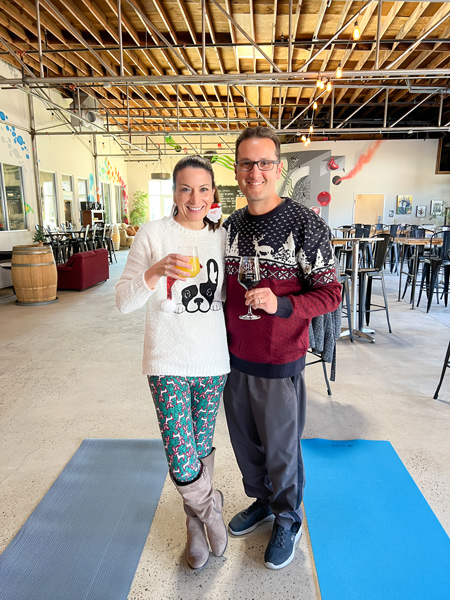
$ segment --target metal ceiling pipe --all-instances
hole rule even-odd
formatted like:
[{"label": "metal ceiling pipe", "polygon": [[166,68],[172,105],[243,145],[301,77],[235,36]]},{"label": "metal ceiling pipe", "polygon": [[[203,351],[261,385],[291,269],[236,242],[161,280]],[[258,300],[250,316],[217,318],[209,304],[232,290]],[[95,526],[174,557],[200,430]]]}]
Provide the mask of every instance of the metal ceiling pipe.
[{"label": "metal ceiling pipe", "polygon": [[[33,87],[55,85],[91,85],[100,84],[145,86],[158,85],[173,85],[180,84],[195,85],[199,84],[206,85],[253,85],[264,82],[269,86],[287,85],[293,87],[303,80],[316,80],[320,76],[331,78],[335,77],[335,71],[311,71],[302,73],[298,72],[290,73],[254,73],[246,75],[240,74],[206,74],[180,75],[151,76],[147,77],[137,76],[122,77],[118,76],[110,76],[95,77],[89,76],[75,77],[71,76],[63,77],[40,77],[6,78],[0,79],[0,87],[28,84]],[[416,79],[427,79],[446,78],[450,77],[450,68],[442,69],[405,69],[389,70],[385,69],[377,70],[344,71],[343,77],[340,81],[341,85],[347,80],[379,77],[385,79],[396,79],[410,77]]]},{"label": "metal ceiling pipe", "polygon": [[249,99],[244,96],[236,86],[233,86],[236,90],[244,99],[256,112],[267,124],[271,129],[275,129],[273,125],[261,114],[257,107],[254,106]]},{"label": "metal ceiling pipe", "polygon": [[337,129],[341,128],[348,121],[356,114],[374,98],[381,90],[378,90],[373,96],[362,104],[348,117],[337,126]]},{"label": "metal ceiling pipe", "polygon": [[36,0],[35,4],[36,8],[37,29],[38,41],[39,62],[40,72],[40,77],[44,77],[43,59],[42,50],[41,28],[40,19],[40,0]]},{"label": "metal ceiling pipe", "polygon": [[302,72],[333,42],[340,34],[342,32],[369,6],[375,0],[367,0],[369,1],[347,21],[336,33],[333,37],[329,39],[327,43],[319,49],[317,53],[306,62],[297,72]]},{"label": "metal ceiling pipe", "polygon": [[193,75],[196,75],[197,73],[189,64],[173,45],[167,39],[151,22],[139,7],[131,0],[125,0],[135,11],[145,25],[153,31],[175,55],[186,67]]},{"label": "metal ceiling pipe", "polygon": [[121,0],[117,0],[118,10],[118,25],[119,45],[120,67],[120,76],[123,77],[124,75],[123,49],[122,29]]},{"label": "metal ceiling pipe", "polygon": [[409,48],[387,67],[387,69],[391,69],[398,63],[402,61],[404,57],[412,51],[416,46],[420,44],[422,40],[426,37],[446,20],[450,17],[450,9],[449,12],[427,31]]},{"label": "metal ceiling pipe", "polygon": [[227,13],[225,9],[215,0],[210,0],[227,18],[240,32],[244,36],[261,54],[272,66],[276,72],[281,73],[281,70],[274,62],[260,47],[255,41],[251,39],[249,35],[244,31],[231,15]]},{"label": "metal ceiling pipe", "polygon": [[377,25],[376,42],[375,65],[375,69],[379,69],[379,51],[380,43],[381,23],[382,1],[383,0],[379,0],[378,2],[377,19]]},{"label": "metal ceiling pipe", "polygon": [[401,121],[412,112],[427,100],[434,95],[436,94],[433,92],[427,96],[421,101],[412,107],[412,108],[393,124],[389,127],[391,128],[393,127]]},{"label": "metal ceiling pipe", "polygon": [[106,70],[114,76],[116,76],[115,72],[92,47],[90,44],[87,43],[81,35],[50,0],[44,0],[44,2],[47,7],[64,25],[71,34],[92,53],[99,62]]}]

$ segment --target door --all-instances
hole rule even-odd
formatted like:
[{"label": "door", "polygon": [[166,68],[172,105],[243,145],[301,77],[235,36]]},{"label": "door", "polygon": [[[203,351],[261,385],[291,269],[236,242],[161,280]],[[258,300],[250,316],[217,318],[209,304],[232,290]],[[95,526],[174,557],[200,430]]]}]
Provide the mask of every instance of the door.
[{"label": "door", "polygon": [[373,225],[379,222],[383,222],[385,194],[355,194],[354,205],[354,216],[353,223],[369,225]]}]

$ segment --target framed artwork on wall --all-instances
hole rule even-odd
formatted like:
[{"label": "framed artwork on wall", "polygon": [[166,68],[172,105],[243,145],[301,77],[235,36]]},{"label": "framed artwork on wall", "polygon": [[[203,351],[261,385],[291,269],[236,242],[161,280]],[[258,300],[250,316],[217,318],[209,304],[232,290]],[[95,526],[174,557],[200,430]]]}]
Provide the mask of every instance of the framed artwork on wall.
[{"label": "framed artwork on wall", "polygon": [[444,225],[445,226],[450,226],[450,207],[445,207]]},{"label": "framed artwork on wall", "polygon": [[444,201],[442,200],[431,200],[430,207],[430,215],[437,217],[440,216],[444,216]]},{"label": "framed artwork on wall", "polygon": [[426,216],[427,208],[425,205],[418,205],[416,208],[416,217],[424,217]]},{"label": "framed artwork on wall", "polygon": [[412,213],[412,195],[398,195],[397,197],[396,214],[404,215]]}]

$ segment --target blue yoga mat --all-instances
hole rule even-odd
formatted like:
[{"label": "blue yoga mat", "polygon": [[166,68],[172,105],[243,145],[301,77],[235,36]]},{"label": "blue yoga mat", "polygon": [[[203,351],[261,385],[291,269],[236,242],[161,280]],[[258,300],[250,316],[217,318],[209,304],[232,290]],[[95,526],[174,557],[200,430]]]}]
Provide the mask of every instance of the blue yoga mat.
[{"label": "blue yoga mat", "polygon": [[390,443],[385,441],[367,441],[363,440],[335,441],[320,439],[302,440],[302,448],[306,472],[304,504],[322,600],[442,600],[450,598],[450,540]]},{"label": "blue yoga mat", "polygon": [[0,600],[126,600],[153,518],[167,473],[167,465],[161,440],[87,439],[83,443],[42,500],[0,557]]}]

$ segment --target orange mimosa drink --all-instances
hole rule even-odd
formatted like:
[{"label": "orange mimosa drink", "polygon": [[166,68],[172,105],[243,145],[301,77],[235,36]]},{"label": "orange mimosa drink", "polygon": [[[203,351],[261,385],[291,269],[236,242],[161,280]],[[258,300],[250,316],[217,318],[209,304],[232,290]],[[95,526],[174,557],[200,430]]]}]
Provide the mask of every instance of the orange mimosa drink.
[{"label": "orange mimosa drink", "polygon": [[181,271],[185,272],[187,277],[191,278],[195,277],[199,274],[200,270],[200,264],[199,260],[197,247],[178,247],[178,253],[184,256],[192,266],[192,270],[182,267],[176,267]]}]

